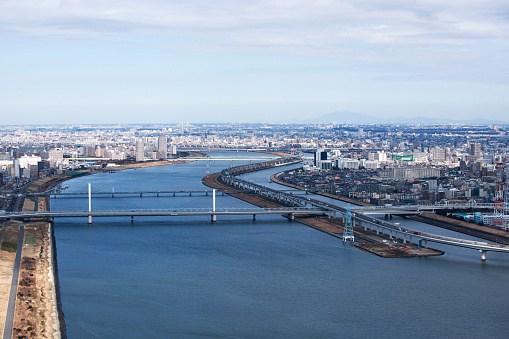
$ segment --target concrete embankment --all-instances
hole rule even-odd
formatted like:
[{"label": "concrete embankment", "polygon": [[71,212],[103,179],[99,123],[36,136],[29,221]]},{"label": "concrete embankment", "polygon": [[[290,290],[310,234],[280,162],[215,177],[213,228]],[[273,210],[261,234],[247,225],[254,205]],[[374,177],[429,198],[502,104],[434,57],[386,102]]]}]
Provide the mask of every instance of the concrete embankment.
[{"label": "concrete embankment", "polygon": [[[444,254],[444,252],[429,248],[420,248],[413,244],[398,244],[391,240],[389,235],[377,234],[375,232],[355,227],[354,232],[356,239],[361,240],[354,245],[363,250],[379,256],[388,258],[426,256],[435,256]],[[344,230],[344,226],[339,220],[326,217],[328,216],[321,217],[311,216],[302,214],[300,215],[295,215],[295,221],[335,237],[341,238]],[[268,208],[285,206],[280,203],[252,193],[229,193],[235,197],[259,207]],[[202,179],[204,185],[223,191],[236,191],[236,188],[226,185],[221,179],[220,173],[216,173]]]}]

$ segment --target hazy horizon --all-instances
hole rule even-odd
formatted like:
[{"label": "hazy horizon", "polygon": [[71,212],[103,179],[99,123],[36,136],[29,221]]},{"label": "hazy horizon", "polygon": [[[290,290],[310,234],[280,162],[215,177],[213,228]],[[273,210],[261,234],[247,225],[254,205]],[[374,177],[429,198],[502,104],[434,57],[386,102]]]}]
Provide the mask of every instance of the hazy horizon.
[{"label": "hazy horizon", "polygon": [[506,121],[509,103],[505,98],[509,88],[509,9],[505,1],[442,2],[433,0],[417,3],[402,1],[298,1],[288,2],[258,1],[247,3],[223,0],[212,3],[196,0],[186,1],[129,0],[49,1],[22,0],[0,2],[0,33],[2,72],[0,87],[0,110],[3,124],[116,124],[195,122],[292,122],[314,118],[336,111],[350,111],[377,117],[425,117],[464,120],[479,118]]}]

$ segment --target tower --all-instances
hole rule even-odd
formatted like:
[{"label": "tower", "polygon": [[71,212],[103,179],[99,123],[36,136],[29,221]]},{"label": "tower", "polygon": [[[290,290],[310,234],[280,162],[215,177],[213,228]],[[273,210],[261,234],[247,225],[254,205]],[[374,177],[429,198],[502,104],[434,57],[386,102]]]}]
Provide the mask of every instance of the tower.
[{"label": "tower", "polygon": [[162,135],[161,134],[158,138],[158,158],[161,160],[167,160],[167,140],[166,136]]},{"label": "tower", "polygon": [[142,139],[140,137],[138,140],[137,138],[135,154],[136,160],[137,162],[144,161],[144,143]]},{"label": "tower", "polygon": [[474,143],[470,144],[470,153],[474,161],[480,159],[481,155],[481,144],[479,143]]},{"label": "tower", "polygon": [[345,242],[350,239],[353,243],[355,240],[352,224],[352,214],[350,210],[350,204],[347,204],[347,210],[345,214],[345,219],[343,237],[343,241]]}]

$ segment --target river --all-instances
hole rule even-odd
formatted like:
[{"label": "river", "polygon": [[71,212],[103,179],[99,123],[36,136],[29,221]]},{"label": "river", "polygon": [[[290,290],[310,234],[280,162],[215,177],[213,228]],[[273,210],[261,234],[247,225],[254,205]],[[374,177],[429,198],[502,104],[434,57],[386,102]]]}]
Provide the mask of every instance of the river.
[{"label": "river", "polygon": [[[403,337],[471,337],[504,338],[509,335],[508,311],[509,299],[509,255],[488,252],[486,264],[481,262],[479,253],[472,250],[434,244],[430,246],[447,251],[442,257],[387,259],[368,254],[323,233],[279,216],[259,216],[255,222],[250,216],[220,217],[214,225],[209,217],[137,218],[95,218],[92,226],[87,225],[85,219],[56,219],[55,232],[63,309],[69,338],[215,338],[232,337],[236,338],[285,337],[299,338],[336,337],[364,338]],[[108,191],[147,190],[204,190],[200,180],[205,174],[205,161],[101,174],[66,181],[68,191],[85,192],[90,181],[94,190]],[[111,198],[93,198],[92,206],[96,209],[174,206],[179,207],[204,207],[212,204],[211,197],[119,197]],[[89,202],[84,198],[52,199],[52,209],[81,208]],[[244,179],[275,187],[268,179],[271,174],[290,167],[285,167],[242,175]],[[445,235],[459,235],[453,232],[400,218],[402,225]],[[217,207],[250,205],[227,196],[218,196]],[[233,164],[226,161],[209,162],[211,174]],[[217,156],[260,157],[258,153],[216,152]]]}]

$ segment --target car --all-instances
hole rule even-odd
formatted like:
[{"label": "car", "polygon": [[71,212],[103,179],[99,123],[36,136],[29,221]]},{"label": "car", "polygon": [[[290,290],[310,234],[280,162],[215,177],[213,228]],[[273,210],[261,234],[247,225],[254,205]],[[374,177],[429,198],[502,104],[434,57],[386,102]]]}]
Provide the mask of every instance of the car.
[{"label": "car", "polygon": [[420,235],[420,232],[416,231],[412,232],[417,235]]}]

